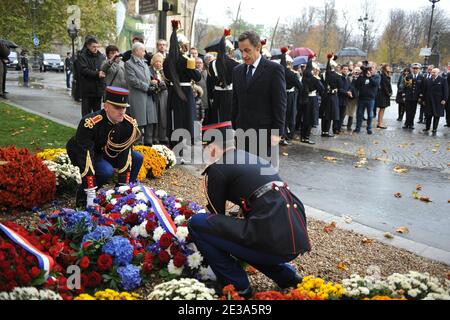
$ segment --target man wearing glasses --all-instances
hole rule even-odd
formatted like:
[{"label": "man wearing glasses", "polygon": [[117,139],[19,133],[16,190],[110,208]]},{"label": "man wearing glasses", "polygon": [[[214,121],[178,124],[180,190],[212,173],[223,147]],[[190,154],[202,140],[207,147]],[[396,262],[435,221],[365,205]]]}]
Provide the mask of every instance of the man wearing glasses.
[{"label": "man wearing glasses", "polygon": [[418,102],[423,99],[423,90],[424,78],[420,71],[422,67],[419,63],[414,63],[411,67],[412,72],[406,79],[405,83],[406,113],[406,120],[403,129],[414,129],[414,119],[416,114],[417,106]]}]

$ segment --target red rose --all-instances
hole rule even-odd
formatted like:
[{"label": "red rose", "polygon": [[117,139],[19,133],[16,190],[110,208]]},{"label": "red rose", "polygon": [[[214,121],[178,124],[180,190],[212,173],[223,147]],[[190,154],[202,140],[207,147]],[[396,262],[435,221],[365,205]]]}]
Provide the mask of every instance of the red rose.
[{"label": "red rose", "polygon": [[108,213],[115,207],[111,204],[107,204],[105,208],[105,211]]},{"label": "red rose", "polygon": [[15,288],[17,287],[17,282],[15,281],[9,281],[7,285],[6,286],[6,291],[11,291]]},{"label": "red rose", "polygon": [[152,253],[149,253],[145,254],[144,258],[144,262],[153,262],[154,259],[154,255]]},{"label": "red rose", "polygon": [[110,270],[111,266],[112,268],[113,261],[110,255],[106,254],[101,254],[103,255],[100,255],[97,261],[97,266],[98,266],[100,270],[105,271]]},{"label": "red rose", "polygon": [[184,215],[186,219],[187,220],[191,218],[193,214],[193,211],[191,210],[185,210],[184,213]]},{"label": "red rose", "polygon": [[19,273],[19,278],[22,285],[28,285],[31,281],[32,279],[28,273],[21,273],[20,275]]},{"label": "red rose", "polygon": [[38,277],[41,273],[41,270],[37,267],[35,266],[31,268],[31,272],[30,272],[32,277],[34,278]]},{"label": "red rose", "polygon": [[26,258],[27,263],[30,265],[35,265],[36,263],[36,258],[34,256],[30,255],[29,254]]},{"label": "red rose", "polygon": [[99,273],[94,271],[95,272],[91,272],[88,276],[88,280],[87,287],[93,288],[97,288],[101,283],[102,281],[102,277]]},{"label": "red rose", "polygon": [[170,252],[172,256],[175,256],[180,250],[180,248],[176,245],[172,245],[170,248]]},{"label": "red rose", "polygon": [[154,212],[149,212],[146,217],[147,220],[155,220],[156,216]]},{"label": "red rose", "polygon": [[133,213],[131,214],[124,219],[124,223],[132,225],[136,225],[138,223],[139,217],[136,213]]},{"label": "red rose", "polygon": [[81,286],[83,289],[84,292],[84,288],[87,286],[88,282],[88,276],[85,274],[81,274],[80,279]]},{"label": "red rose", "polygon": [[173,236],[169,233],[165,232],[161,237],[159,241],[162,249],[167,249],[172,243]]},{"label": "red rose", "polygon": [[153,268],[153,263],[151,262],[147,262],[143,264],[143,270],[145,274],[150,274],[152,272]]},{"label": "red rose", "polygon": [[168,252],[164,250],[163,250],[158,253],[158,257],[159,261],[163,264],[167,264],[169,262],[170,258],[170,256]]},{"label": "red rose", "polygon": [[178,268],[182,267],[185,264],[186,260],[186,259],[183,254],[179,253],[177,253],[174,258],[173,260],[174,266],[176,266]]},{"label": "red rose", "polygon": [[156,229],[157,225],[157,223],[153,221],[147,221],[146,227],[146,231],[148,234],[152,234],[155,229]]},{"label": "red rose", "polygon": [[127,202],[127,204],[131,206],[132,205],[134,204],[135,200],[133,199],[129,199]]},{"label": "red rose", "polygon": [[90,261],[88,257],[86,256],[85,256],[80,260],[80,264],[79,264],[82,269],[85,269],[89,267]]}]

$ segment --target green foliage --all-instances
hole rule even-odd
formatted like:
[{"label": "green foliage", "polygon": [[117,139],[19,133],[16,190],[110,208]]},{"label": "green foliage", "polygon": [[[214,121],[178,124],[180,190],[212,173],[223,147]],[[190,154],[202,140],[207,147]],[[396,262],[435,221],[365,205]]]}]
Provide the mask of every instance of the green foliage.
[{"label": "green foliage", "polygon": [[118,0],[46,0],[41,4],[35,5],[37,10],[31,10],[32,6],[22,0],[2,0],[0,3],[0,12],[2,12],[2,17],[0,20],[0,37],[8,39],[15,42],[22,48],[30,50],[34,48],[33,39],[33,27],[40,42],[39,51],[48,51],[53,43],[60,43],[70,45],[71,41],[68,35],[67,28],[67,22],[69,15],[66,8],[70,5],[79,5],[81,13],[81,28],[78,34],[83,39],[88,34],[96,35],[98,39],[101,43],[111,42],[115,41],[115,12],[114,5]]}]

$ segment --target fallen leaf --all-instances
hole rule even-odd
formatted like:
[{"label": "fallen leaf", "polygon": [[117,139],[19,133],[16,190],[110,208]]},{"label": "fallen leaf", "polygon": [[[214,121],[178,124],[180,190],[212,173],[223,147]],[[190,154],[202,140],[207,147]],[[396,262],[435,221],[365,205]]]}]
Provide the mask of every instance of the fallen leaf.
[{"label": "fallen leaf", "polygon": [[431,198],[426,196],[421,196],[419,199],[420,201],[430,203],[428,202],[432,202]]},{"label": "fallen leaf", "polygon": [[409,145],[407,144],[401,144],[397,146],[401,148],[405,148]]},{"label": "fallen leaf", "polygon": [[379,144],[379,141],[376,140],[372,143],[376,144]]},{"label": "fallen leaf", "polygon": [[394,197],[399,198],[403,197],[401,196],[403,195],[399,192],[398,192],[394,194]]},{"label": "fallen leaf", "polygon": [[394,172],[401,174],[404,173],[406,173],[408,172],[408,169],[404,168],[401,168],[398,164],[396,167],[395,165]]},{"label": "fallen leaf", "polygon": [[387,149],[383,149],[382,152],[387,154]]},{"label": "fallen leaf", "polygon": [[450,200],[448,200],[449,205],[450,204]]},{"label": "fallen leaf", "polygon": [[339,263],[337,266],[337,268],[342,270],[347,271],[349,268],[343,263]]},{"label": "fallen leaf", "polygon": [[374,240],[366,238],[363,238],[361,242],[364,244],[370,244],[374,242]]},{"label": "fallen leaf", "polygon": [[324,232],[329,233],[331,233],[336,227],[336,223],[334,220],[332,223],[324,228]]},{"label": "fallen leaf", "polygon": [[436,149],[432,149],[433,154],[434,153],[437,153],[439,151]]},{"label": "fallen leaf", "polygon": [[287,153],[282,153],[282,155],[287,157],[288,156],[290,155]]},{"label": "fallen leaf", "polygon": [[405,234],[409,233],[409,229],[406,227],[400,227],[396,229],[396,232],[401,234]]},{"label": "fallen leaf", "polygon": [[421,156],[421,153],[416,153],[416,156],[419,156],[417,157]]},{"label": "fallen leaf", "polygon": [[422,186],[419,184],[416,185],[416,190],[419,191],[423,190],[422,189]]},{"label": "fallen leaf", "polygon": [[385,238],[389,239],[393,239],[394,237],[391,233],[387,232],[384,234],[384,235]]},{"label": "fallen leaf", "polygon": [[438,143],[433,146],[436,148],[440,148],[441,144],[440,146],[440,143]]},{"label": "fallen leaf", "polygon": [[324,156],[323,159],[330,162],[336,162],[338,159],[335,157],[328,156]]},{"label": "fallen leaf", "polygon": [[415,190],[412,194],[413,198],[417,200],[420,200],[420,194],[416,191]]}]

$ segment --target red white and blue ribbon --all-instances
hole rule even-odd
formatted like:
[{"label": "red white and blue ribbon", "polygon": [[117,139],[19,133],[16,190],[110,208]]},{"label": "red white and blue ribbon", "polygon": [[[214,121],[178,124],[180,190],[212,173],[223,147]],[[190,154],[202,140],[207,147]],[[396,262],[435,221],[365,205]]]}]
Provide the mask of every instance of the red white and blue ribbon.
[{"label": "red white and blue ribbon", "polygon": [[141,189],[148,200],[151,204],[155,214],[164,229],[175,237],[176,237],[177,228],[173,220],[161,201],[155,193],[150,189],[141,185]]},{"label": "red white and blue ribbon", "polygon": [[7,227],[0,222],[0,229],[5,233],[7,237],[33,255],[38,259],[39,267],[45,271],[45,279],[49,279],[51,269],[54,267],[54,261],[52,257],[44,253],[39,250],[34,246],[26,239],[16,232]]}]

